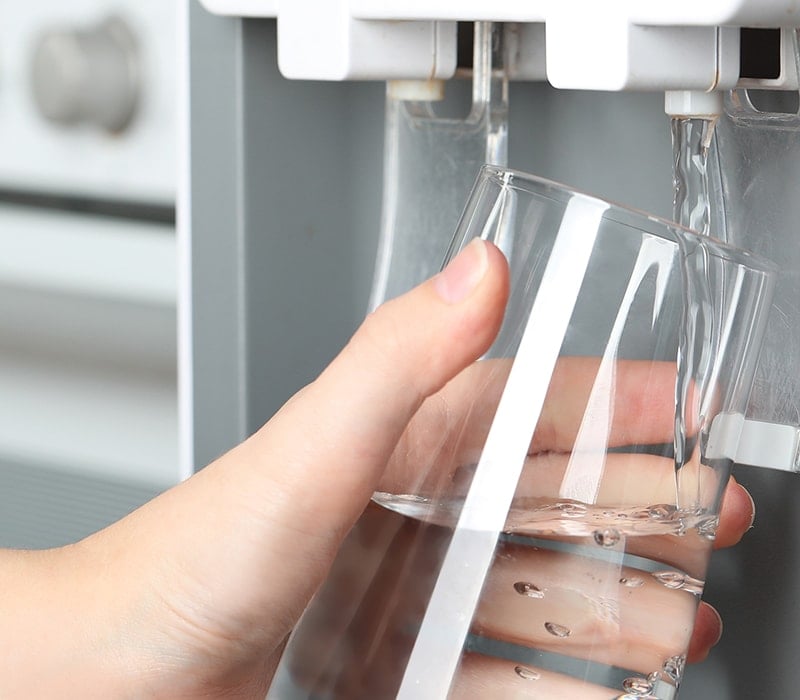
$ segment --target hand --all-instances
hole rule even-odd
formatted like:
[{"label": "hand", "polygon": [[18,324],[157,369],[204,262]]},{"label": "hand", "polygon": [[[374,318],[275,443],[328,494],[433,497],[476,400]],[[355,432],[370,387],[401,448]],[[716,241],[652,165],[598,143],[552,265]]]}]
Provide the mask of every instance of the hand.
[{"label": "hand", "polygon": [[[170,490],[116,524],[75,545],[46,552],[2,552],[0,564],[5,651],[0,660],[0,695],[11,697],[150,698],[263,697],[284,640],[327,573],[341,543],[365,507],[403,431],[426,397],[433,395],[486,350],[497,332],[507,294],[507,269],[501,253],[486,243],[474,243],[446,271],[374,313],[319,379],[300,392],[259,432],[187,481]],[[734,484],[728,487],[717,543],[733,544],[749,525],[753,505],[745,491]],[[695,657],[702,657],[715,641],[721,624],[709,607],[701,608],[693,640]]]}]

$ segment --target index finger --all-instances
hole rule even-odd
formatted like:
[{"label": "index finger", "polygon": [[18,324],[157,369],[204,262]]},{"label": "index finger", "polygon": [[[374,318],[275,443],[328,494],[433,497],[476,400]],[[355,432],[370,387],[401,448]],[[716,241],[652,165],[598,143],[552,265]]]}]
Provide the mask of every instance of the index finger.
[{"label": "index finger", "polygon": [[[463,371],[440,391],[425,401],[410,423],[393,454],[381,483],[381,490],[410,494],[424,482],[429,486],[442,479],[451,479],[459,467],[477,463],[510,371],[511,361],[504,359],[487,359],[475,363]],[[618,360],[614,366],[609,401],[610,419],[603,443],[594,446],[600,448],[630,445],[671,443],[673,438],[676,367],[673,362],[659,361]],[[580,428],[600,365],[600,357],[563,357],[557,362],[528,454],[570,451]]]}]

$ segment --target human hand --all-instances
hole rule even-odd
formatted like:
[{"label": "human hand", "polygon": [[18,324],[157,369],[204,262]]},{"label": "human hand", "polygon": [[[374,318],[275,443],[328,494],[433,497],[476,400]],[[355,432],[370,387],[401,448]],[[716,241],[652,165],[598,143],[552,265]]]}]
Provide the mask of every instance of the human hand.
[{"label": "human hand", "polygon": [[[507,293],[507,268],[500,252],[485,243],[475,243],[443,274],[378,310],[319,379],[298,394],[259,432],[205,469],[116,524],[78,544],[52,552],[9,554],[1,579],[9,604],[7,631],[19,628],[12,651],[5,657],[0,689],[9,697],[164,697],[263,697],[286,636],[327,573],[340,544],[365,507],[403,431],[426,397],[433,395],[488,348],[499,326]],[[741,487],[729,485],[716,543],[734,543],[750,524],[751,502]],[[695,657],[703,656],[718,636],[719,621],[710,608],[702,607],[693,640]],[[30,660],[35,660],[35,673],[19,673]]]}]

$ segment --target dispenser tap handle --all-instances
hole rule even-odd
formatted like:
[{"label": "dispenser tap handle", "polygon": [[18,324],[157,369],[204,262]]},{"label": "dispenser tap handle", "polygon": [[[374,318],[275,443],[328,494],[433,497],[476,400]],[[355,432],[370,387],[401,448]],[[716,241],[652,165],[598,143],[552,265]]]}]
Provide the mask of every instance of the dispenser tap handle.
[{"label": "dispenser tap handle", "polygon": [[723,413],[715,416],[710,430],[706,447],[706,456],[710,459],[729,459],[739,464],[796,473],[800,472],[800,427],[790,425],[746,419],[741,413]]},{"label": "dispenser tap handle", "polygon": [[800,472],[800,427],[745,419],[735,459],[737,463],[792,472]]}]

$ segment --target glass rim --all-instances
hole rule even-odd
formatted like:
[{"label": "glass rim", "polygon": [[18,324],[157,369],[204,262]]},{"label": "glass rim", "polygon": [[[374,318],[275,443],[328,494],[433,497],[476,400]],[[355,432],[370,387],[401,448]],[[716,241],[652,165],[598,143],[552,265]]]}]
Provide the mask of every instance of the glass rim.
[{"label": "glass rim", "polygon": [[709,235],[704,235],[681,224],[634,207],[611,200],[556,181],[519,170],[491,164],[485,164],[480,168],[479,179],[488,178],[497,182],[502,186],[509,186],[527,193],[558,201],[557,197],[552,196],[553,192],[570,197],[578,196],[602,203],[608,207],[603,217],[637,231],[675,242],[678,237],[696,246],[702,243],[704,250],[713,255],[764,273],[776,273],[779,268],[774,262],[760,255],[745,249],[734,246]]}]

